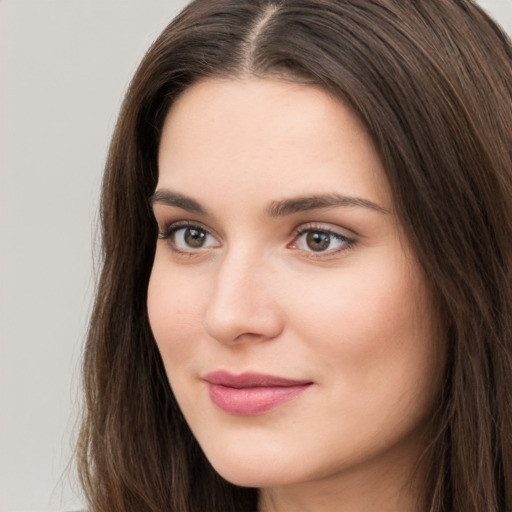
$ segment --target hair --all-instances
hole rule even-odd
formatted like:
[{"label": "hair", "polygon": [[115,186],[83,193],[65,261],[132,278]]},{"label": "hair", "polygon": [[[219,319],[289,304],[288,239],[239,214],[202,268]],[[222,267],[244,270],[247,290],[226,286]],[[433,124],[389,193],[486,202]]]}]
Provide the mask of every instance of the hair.
[{"label": "hair", "polygon": [[258,490],[238,487],[223,480],[209,464],[190,431],[173,396],[149,325],[146,307],[147,291],[158,231],[148,202],[158,178],[157,155],[164,119],[176,98],[194,83],[207,78],[274,77],[317,85],[349,105],[365,125],[380,155],[391,189],[398,218],[428,281],[440,310],[443,340],[448,353],[438,410],[434,415],[432,437],[424,455],[429,468],[424,503],[430,512],[511,512],[512,508],[512,45],[503,31],[470,0],[196,0],[171,22],[145,55],[126,94],[109,152],[103,184],[101,208],[102,238],[102,267],[84,355],[83,377],[85,393],[84,414],[77,450],[79,472],[91,512],[226,512],[258,510]]}]

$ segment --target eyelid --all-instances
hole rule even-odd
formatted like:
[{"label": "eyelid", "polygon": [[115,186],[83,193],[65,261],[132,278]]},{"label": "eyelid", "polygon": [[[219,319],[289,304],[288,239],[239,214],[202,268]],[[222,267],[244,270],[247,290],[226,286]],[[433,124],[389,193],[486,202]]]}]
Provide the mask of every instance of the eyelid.
[{"label": "eyelid", "polygon": [[[357,242],[357,234],[349,235],[343,232],[349,230],[327,223],[323,223],[313,222],[300,225],[294,229],[292,241],[287,244],[287,248],[294,249],[306,254],[310,258],[329,258],[352,249]],[[332,235],[335,238],[343,241],[343,246],[332,249],[328,249],[324,251],[305,250],[297,247],[297,240],[303,235],[309,232],[314,232],[316,231]]]},{"label": "eyelid", "polygon": [[185,228],[189,227],[196,228],[203,230],[214,237],[215,239],[219,240],[219,237],[216,232],[209,227],[204,224],[200,221],[188,219],[174,220],[168,220],[164,219],[160,220],[160,222],[157,218],[158,232],[159,237],[164,237],[181,228]]},{"label": "eyelid", "polygon": [[[179,254],[188,255],[196,255],[210,249],[220,247],[219,237],[212,233],[212,230],[206,227],[200,222],[188,220],[181,220],[164,223],[164,229],[159,228],[158,239],[167,241],[172,251]],[[186,228],[195,228],[205,232],[209,236],[213,238],[217,243],[216,245],[196,248],[191,247],[187,249],[180,248],[173,239],[173,236],[180,230]]]}]

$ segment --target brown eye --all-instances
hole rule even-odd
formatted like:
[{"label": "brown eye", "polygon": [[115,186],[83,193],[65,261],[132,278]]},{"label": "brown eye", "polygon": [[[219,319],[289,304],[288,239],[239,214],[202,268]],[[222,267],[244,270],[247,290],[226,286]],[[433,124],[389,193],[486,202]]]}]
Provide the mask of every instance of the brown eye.
[{"label": "brown eye", "polygon": [[328,229],[324,229],[311,227],[300,230],[297,235],[292,247],[306,253],[325,253],[325,255],[332,255],[338,252],[346,250],[350,248],[355,244],[355,240],[347,237],[338,232]]},{"label": "brown eye", "polygon": [[191,227],[183,229],[183,239],[186,245],[187,245],[191,248],[199,248],[203,247],[205,243],[207,238],[207,234],[205,230],[195,227]]},{"label": "brown eye", "polygon": [[320,231],[309,231],[306,236],[306,240],[305,241],[309,249],[316,252],[324,251],[328,249],[331,243],[332,235],[328,233]]},{"label": "brown eye", "polygon": [[191,252],[202,249],[220,247],[218,240],[207,230],[198,225],[194,225],[190,224],[184,225],[177,223],[169,227],[159,234],[159,238],[163,240],[167,240],[171,249],[176,252]]}]

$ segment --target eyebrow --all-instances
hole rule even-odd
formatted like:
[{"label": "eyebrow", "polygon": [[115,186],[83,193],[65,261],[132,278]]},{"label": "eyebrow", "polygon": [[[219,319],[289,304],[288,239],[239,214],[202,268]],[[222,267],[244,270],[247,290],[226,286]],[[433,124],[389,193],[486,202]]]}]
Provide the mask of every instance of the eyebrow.
[{"label": "eyebrow", "polygon": [[203,215],[207,215],[209,213],[195,200],[182,194],[166,189],[162,189],[156,191],[149,199],[150,204],[152,207],[156,203],[177,207],[190,212]]},{"label": "eyebrow", "polygon": [[338,207],[360,207],[370,209],[380,213],[389,213],[389,211],[377,204],[367,199],[336,194],[321,194],[288,199],[277,201],[272,201],[266,210],[268,215],[272,217],[280,217],[311,210]]},{"label": "eyebrow", "polygon": [[[367,199],[337,194],[321,194],[317,195],[305,196],[295,198],[273,201],[266,207],[265,212],[271,217],[281,217],[312,210],[339,207],[360,207],[387,214],[389,211],[377,204]],[[183,194],[166,189],[162,189],[156,191],[149,199],[151,206],[157,203],[180,208],[189,212],[204,215],[208,215],[208,211],[197,201]]]}]

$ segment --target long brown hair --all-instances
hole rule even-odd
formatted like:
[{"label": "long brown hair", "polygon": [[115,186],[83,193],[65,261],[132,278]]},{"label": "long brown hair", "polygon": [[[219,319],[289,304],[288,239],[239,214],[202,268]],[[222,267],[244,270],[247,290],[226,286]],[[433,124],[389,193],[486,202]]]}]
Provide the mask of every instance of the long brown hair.
[{"label": "long brown hair", "polygon": [[433,290],[441,315],[448,358],[443,389],[431,441],[425,455],[429,468],[425,499],[431,512],[500,512],[512,510],[512,51],[509,39],[471,0],[195,0],[165,30],[145,55],[126,96],[113,138],[104,177],[101,210],[102,234],[102,269],[84,357],[85,412],[78,444],[78,465],[91,512],[248,512],[257,510],[257,490],[237,487],[219,477],[204,457],[183,418],[173,396],[148,323],[145,300],[158,232],[147,200],[155,189],[158,172],[156,158],[163,121],[174,100],[190,85],[205,77],[274,76],[315,83],[348,102],[367,127],[384,165],[400,220]]}]

